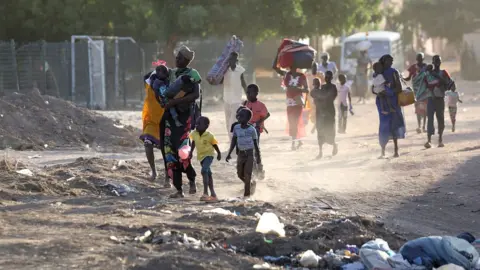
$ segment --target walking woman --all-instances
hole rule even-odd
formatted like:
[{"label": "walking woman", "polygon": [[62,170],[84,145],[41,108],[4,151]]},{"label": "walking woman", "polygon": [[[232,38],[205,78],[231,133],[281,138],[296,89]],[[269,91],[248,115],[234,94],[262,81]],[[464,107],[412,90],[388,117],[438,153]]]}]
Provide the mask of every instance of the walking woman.
[{"label": "walking woman", "polygon": [[[176,68],[172,69],[170,73],[170,81],[173,82],[179,77],[183,75],[188,75],[193,79],[194,85],[193,92],[186,95],[184,97],[170,100],[164,107],[165,111],[161,124],[161,140],[163,144],[168,176],[172,179],[177,192],[169,196],[172,198],[184,198],[182,186],[182,173],[186,173],[190,187],[189,194],[196,194],[196,187],[195,180],[196,174],[189,157],[189,153],[182,155],[179,153],[190,152],[190,142],[189,135],[192,127],[192,123],[195,109],[195,101],[200,95],[200,86],[201,78],[198,72],[194,69],[188,67],[190,63],[194,58],[194,52],[184,46],[179,51],[176,57]],[[177,126],[174,119],[168,109],[174,107],[176,108],[178,115],[177,119],[183,126]]]},{"label": "walking woman", "polygon": [[427,136],[428,142],[424,145],[427,149],[431,148],[431,137],[435,134],[434,117],[436,117],[438,124],[438,147],[444,147],[443,140],[443,133],[445,125],[444,123],[445,97],[445,91],[455,89],[455,84],[446,70],[442,70],[440,69],[442,61],[440,55],[436,55],[432,57],[433,71],[429,73],[429,78],[427,78],[427,85],[429,89],[430,95],[428,98],[427,111]]},{"label": "walking woman", "polygon": [[[160,126],[161,120],[164,114],[164,108],[161,107],[156,94],[152,87],[153,82],[156,77],[156,71],[152,71],[144,76],[145,88],[146,93],[142,113],[142,117],[143,131],[140,137],[140,139],[144,144],[146,156],[151,169],[150,178],[148,178],[152,181],[156,180],[157,174],[155,163],[154,148],[158,148],[163,152],[162,146],[160,140]],[[168,176],[166,173],[166,182],[168,182]]]},{"label": "walking woman", "polygon": [[357,59],[357,64],[356,73],[354,81],[355,87],[355,92],[359,97],[358,103],[362,102],[365,103],[366,94],[368,87],[368,71],[369,65],[371,66],[372,62],[371,58],[369,56],[367,51],[361,51],[359,56]]},{"label": "walking woman", "polygon": [[[426,119],[427,113],[427,102],[428,94],[425,87],[423,86],[424,82],[424,72],[426,69],[427,64],[424,61],[424,53],[418,53],[416,57],[417,63],[412,65],[408,69],[408,76],[403,80],[408,81],[412,80],[412,85],[414,92],[416,96],[415,109],[415,113],[417,117],[417,133],[425,132]],[[423,127],[422,124],[422,119],[423,121]]]},{"label": "walking woman", "polygon": [[[406,129],[405,128],[404,120],[401,108],[398,103],[398,95],[402,90],[399,73],[396,69],[392,68],[393,61],[393,57],[387,54],[381,57],[379,61],[383,67],[383,75],[386,81],[385,93],[391,101],[392,109],[385,112],[382,109],[382,98],[377,95],[376,100],[376,104],[379,115],[380,124],[379,125],[379,141],[381,148],[381,158],[385,157],[385,149],[389,140],[392,139],[394,143],[394,157],[399,157],[398,139],[402,139],[405,138]],[[375,93],[372,87],[372,93]]]},{"label": "walking woman", "polygon": [[[305,129],[303,119],[302,112],[305,106],[305,97],[309,92],[307,80],[305,74],[297,71],[297,68],[291,67],[289,71],[284,75],[283,83],[286,88],[287,110],[288,123],[289,131],[289,135],[292,139],[292,150],[295,150],[301,147],[302,143],[299,139],[305,135]],[[295,141],[298,141],[297,145],[295,145]]]}]

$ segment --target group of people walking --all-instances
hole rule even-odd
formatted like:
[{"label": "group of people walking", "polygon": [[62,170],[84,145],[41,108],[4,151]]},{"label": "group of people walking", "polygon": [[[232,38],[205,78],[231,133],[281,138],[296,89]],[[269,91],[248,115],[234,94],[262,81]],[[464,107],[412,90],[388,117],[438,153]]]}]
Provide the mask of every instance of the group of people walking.
[{"label": "group of people walking", "polygon": [[[438,147],[444,147],[443,138],[443,134],[445,127],[445,119],[444,114],[446,100],[452,125],[452,132],[455,132],[457,106],[458,102],[462,102],[457,92],[455,83],[452,79],[447,71],[441,68],[442,60],[440,56],[436,55],[432,57],[432,64],[427,65],[424,61],[424,53],[418,53],[416,59],[417,63],[408,68],[408,76],[404,79],[408,81],[411,80],[416,97],[415,110],[417,117],[417,133],[427,132],[427,141],[424,148],[431,148],[431,139],[435,132],[435,119],[437,120],[438,142]],[[427,122],[427,127],[425,130],[425,122]]]},{"label": "group of people walking", "polygon": [[[208,129],[211,121],[205,116],[201,116],[196,101],[200,95],[200,84],[202,79],[197,71],[189,66],[195,55],[193,51],[183,46],[176,56],[175,69],[161,65],[145,76],[146,96],[142,115],[143,121],[143,133],[140,138],[144,143],[146,156],[151,168],[151,180],[155,180],[157,176],[154,153],[154,148],[160,149],[163,157],[165,170],[165,187],[170,187],[171,180],[177,191],[170,196],[175,199],[184,197],[182,175],[186,174],[189,181],[189,194],[196,194],[196,173],[191,162],[195,149],[200,163],[204,187],[201,201],[218,201],[214,188],[211,166],[215,159],[221,160],[222,156],[216,137]],[[394,144],[394,158],[399,156],[398,140],[405,138],[406,131],[403,110],[398,101],[399,96],[403,91],[402,80],[411,81],[416,96],[415,109],[418,122],[417,133],[427,132],[426,148],[431,148],[431,137],[435,134],[434,119],[438,121],[438,146],[443,147],[445,97],[446,95],[452,122],[452,131],[455,131],[456,103],[461,101],[455,90],[455,84],[446,70],[441,70],[441,57],[437,55],[433,57],[432,65],[424,64],[424,54],[417,54],[417,63],[408,68],[408,76],[404,79],[392,65],[394,60],[391,55],[383,55],[377,63],[372,64],[367,54],[361,54],[362,64],[360,69],[366,73],[368,67],[374,68],[372,93],[376,95],[376,104],[379,116],[379,142],[381,149],[381,157],[385,156],[386,146],[391,139]],[[313,68],[309,77],[293,66],[287,71],[277,70],[283,77],[282,83],[286,93],[287,130],[291,140],[291,150],[299,150],[302,146],[302,138],[305,134],[305,126],[310,120],[314,125],[313,134],[316,130],[319,150],[317,158],[323,158],[323,144],[332,145],[332,157],[338,153],[338,146],[335,139],[337,133],[346,133],[348,112],[353,115],[350,91],[345,74],[339,74],[334,62],[329,61],[329,56],[326,52],[322,57],[322,62]],[[238,53],[231,53],[228,60],[229,66],[223,78],[226,128],[230,139],[230,145],[226,158],[227,163],[231,160],[234,149],[237,157],[237,176],[244,184],[244,197],[248,198],[254,194],[256,184],[252,177],[255,172],[261,174],[263,170],[260,148],[260,135],[267,130],[263,123],[271,116],[264,103],[258,100],[260,89],[256,84],[247,85],[243,74],[245,70],[238,62]],[[173,89],[178,82],[188,89],[171,96],[164,96],[169,87]],[[356,87],[360,84],[368,88],[362,72],[356,78]],[[336,124],[336,111],[338,111],[338,128]],[[248,97],[245,101],[241,98],[244,93]],[[336,77],[339,83],[333,83]]]},{"label": "group of people walking", "polygon": [[[211,121],[206,117],[201,115],[200,109],[196,102],[200,95],[200,84],[202,79],[197,71],[189,66],[195,55],[193,51],[184,46],[179,51],[176,57],[175,68],[168,68],[165,64],[157,66],[155,70],[144,76],[146,95],[142,114],[143,131],[140,137],[144,144],[146,156],[151,169],[150,178],[153,182],[157,177],[154,152],[154,148],[158,148],[162,154],[166,174],[164,186],[169,189],[172,181],[176,191],[169,197],[174,198],[184,198],[182,175],[186,174],[189,181],[189,194],[196,194],[197,190],[196,181],[197,174],[191,162],[195,149],[200,163],[204,189],[200,200],[214,203],[218,200],[214,187],[211,166],[215,158],[221,160],[221,154],[216,137],[208,129]],[[222,81],[225,89],[225,116],[231,145],[226,158],[227,162],[231,160],[231,154],[236,148],[237,160],[237,175],[245,184],[243,197],[248,198],[255,193],[255,182],[252,178],[253,170],[262,171],[259,138],[264,129],[263,123],[270,115],[265,105],[257,99],[260,88],[254,84],[246,85],[243,75],[245,69],[238,64],[238,53],[232,53],[229,58],[229,67]],[[247,101],[242,102],[242,93],[247,94]],[[179,84],[182,89],[176,90]],[[174,92],[169,97],[168,92]]]}]

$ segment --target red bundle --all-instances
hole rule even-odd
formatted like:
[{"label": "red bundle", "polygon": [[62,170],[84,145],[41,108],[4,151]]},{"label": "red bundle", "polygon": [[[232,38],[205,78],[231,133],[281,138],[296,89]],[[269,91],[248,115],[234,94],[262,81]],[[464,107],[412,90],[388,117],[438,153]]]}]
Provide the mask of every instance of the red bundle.
[{"label": "red bundle", "polygon": [[273,69],[283,68],[287,68],[294,67],[302,69],[310,69],[314,63],[316,51],[311,46],[292,40],[288,39],[284,39],[278,49],[276,57],[273,64]]}]

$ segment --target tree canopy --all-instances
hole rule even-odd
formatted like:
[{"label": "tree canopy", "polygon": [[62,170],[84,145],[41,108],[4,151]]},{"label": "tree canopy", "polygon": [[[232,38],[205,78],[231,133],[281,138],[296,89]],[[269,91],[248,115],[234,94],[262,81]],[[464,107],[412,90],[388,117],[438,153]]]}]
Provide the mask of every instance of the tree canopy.
[{"label": "tree canopy", "polygon": [[478,14],[480,14],[480,0],[406,0],[400,13],[396,16],[396,20],[407,28],[411,28],[419,26],[431,37],[439,37],[446,38],[450,41],[454,42],[461,41],[464,33],[472,32],[480,27],[478,19]]},{"label": "tree canopy", "polygon": [[168,41],[172,43],[181,38],[213,36],[221,36],[233,34],[258,40],[271,36],[292,36],[301,37],[325,34],[339,35],[352,29],[380,19],[379,7],[381,0],[242,0],[212,0],[206,1],[188,0],[24,0],[0,1],[0,11],[5,15],[1,19],[0,39],[14,39],[27,42],[36,40],[61,41],[68,40],[71,35],[106,35],[131,36],[140,41]]}]

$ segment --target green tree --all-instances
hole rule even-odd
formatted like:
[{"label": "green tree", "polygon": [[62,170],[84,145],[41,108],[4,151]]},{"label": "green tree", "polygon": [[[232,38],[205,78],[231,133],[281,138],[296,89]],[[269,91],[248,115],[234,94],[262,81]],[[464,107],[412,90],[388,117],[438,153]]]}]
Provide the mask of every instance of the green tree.
[{"label": "green tree", "polygon": [[165,41],[167,45],[167,50],[171,51],[180,38],[215,36],[222,36],[234,34],[238,36],[259,40],[272,36],[279,36],[302,37],[327,34],[341,35],[343,31],[348,31],[366,24],[379,21],[380,17],[379,5],[382,0],[345,0],[341,1],[319,0],[246,0],[242,2],[231,0],[211,0],[202,2],[195,0],[167,0],[163,1],[143,0],[144,5],[135,5],[140,0],[126,0],[129,11],[130,21],[135,22],[131,29],[137,27],[137,33],[141,33],[144,38],[148,38]]},{"label": "green tree", "polygon": [[478,29],[480,25],[477,19],[480,12],[480,1],[476,0],[406,0],[403,7],[402,11],[396,16],[396,20],[407,28],[411,30],[418,26],[427,33],[430,37],[440,37],[445,38],[452,42],[457,42],[462,40],[463,34]]},{"label": "green tree", "polygon": [[14,1],[0,1],[0,12],[5,15],[1,19],[0,38],[5,39],[13,38],[20,41],[32,41],[42,39],[53,41],[68,40],[71,35],[113,35],[132,36],[138,40],[147,41],[164,40],[171,49],[179,40],[192,37],[223,36],[232,34],[257,40],[272,36],[288,36],[303,37],[311,35],[328,34],[339,35],[345,30],[347,31],[379,19],[378,6],[382,0],[344,0],[340,1],[324,0],[213,0],[206,1],[188,0],[21,0]]}]

